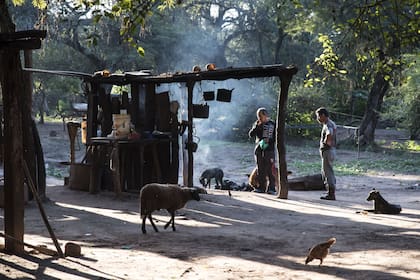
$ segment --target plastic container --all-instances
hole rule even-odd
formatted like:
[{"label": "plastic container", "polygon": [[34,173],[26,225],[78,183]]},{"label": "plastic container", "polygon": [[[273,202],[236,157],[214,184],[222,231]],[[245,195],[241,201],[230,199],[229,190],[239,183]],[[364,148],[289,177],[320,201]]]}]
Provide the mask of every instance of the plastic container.
[{"label": "plastic container", "polygon": [[84,119],[81,123],[81,140],[83,144],[86,144],[87,140],[87,121]]},{"label": "plastic container", "polygon": [[131,118],[129,114],[114,114],[112,115],[113,121],[113,131],[115,131],[115,136],[117,137],[121,137],[128,136],[128,135],[130,132]]}]

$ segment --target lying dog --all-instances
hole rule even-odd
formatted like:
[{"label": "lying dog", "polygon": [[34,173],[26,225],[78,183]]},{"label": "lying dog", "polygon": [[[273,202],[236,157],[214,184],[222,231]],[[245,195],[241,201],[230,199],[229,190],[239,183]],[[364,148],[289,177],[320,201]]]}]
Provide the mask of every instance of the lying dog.
[{"label": "lying dog", "polygon": [[373,212],[377,214],[399,214],[402,210],[400,205],[392,204],[388,203],[381,195],[378,190],[372,189],[374,190],[370,191],[368,198],[367,196],[367,201],[374,201],[374,209],[372,210],[363,210],[369,212]]}]

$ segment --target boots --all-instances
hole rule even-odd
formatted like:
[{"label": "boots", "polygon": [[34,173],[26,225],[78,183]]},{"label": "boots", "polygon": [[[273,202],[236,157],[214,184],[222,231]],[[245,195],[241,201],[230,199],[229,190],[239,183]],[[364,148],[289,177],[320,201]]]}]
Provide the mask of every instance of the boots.
[{"label": "boots", "polygon": [[336,200],[335,195],[335,188],[331,188],[331,186],[328,191],[328,194],[325,196],[320,197],[320,199],[329,200]]},{"label": "boots", "polygon": [[276,191],[275,187],[268,187],[267,193],[272,195],[276,195]]}]

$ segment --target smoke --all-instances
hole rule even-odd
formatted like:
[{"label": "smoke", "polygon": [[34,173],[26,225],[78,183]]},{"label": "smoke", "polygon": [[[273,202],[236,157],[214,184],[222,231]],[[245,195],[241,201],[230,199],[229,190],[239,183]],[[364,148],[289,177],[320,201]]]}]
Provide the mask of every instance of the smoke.
[{"label": "smoke", "polygon": [[[276,107],[276,98],[272,98],[276,87],[276,82],[272,79],[265,80],[257,79],[236,80],[231,79],[224,81],[204,81],[196,83],[193,92],[193,104],[209,104],[209,118],[193,118],[193,141],[198,144],[198,148],[194,155],[194,185],[199,185],[198,178],[205,169],[217,167],[222,168],[225,173],[225,178],[240,184],[246,182],[246,173],[250,173],[255,165],[253,153],[253,145],[254,139],[249,139],[248,132],[256,118],[255,113],[258,108],[263,106],[269,109],[271,114],[276,113],[270,109]],[[186,84],[174,83],[172,84],[162,84],[156,88],[157,92],[169,91],[171,100],[179,101],[178,121],[188,121],[187,92]],[[214,91],[217,98],[217,91],[221,88],[232,90],[231,102],[223,102],[215,100],[205,101],[203,97],[203,91]],[[244,149],[237,150],[232,146],[241,141],[246,146],[245,153],[241,162],[227,164],[225,158],[230,156],[224,151],[231,153],[239,152],[243,153]],[[187,158],[185,146],[187,141],[188,129],[180,138],[180,159]],[[186,171],[188,163],[184,162],[180,167],[180,181]],[[270,89],[272,94],[265,94]],[[235,142],[230,141],[235,138]]]},{"label": "smoke", "polygon": [[[205,168],[216,167],[223,167],[223,159],[215,161],[215,155],[219,153],[212,141],[217,140],[230,146],[229,141],[243,142],[250,146],[248,155],[244,156],[246,167],[236,167],[247,171],[254,164],[253,151],[253,139],[249,139],[248,132],[256,118],[255,113],[259,107],[265,107],[269,110],[269,114],[274,117],[277,103],[278,87],[278,80],[274,78],[258,78],[241,80],[231,79],[220,81],[202,81],[195,84],[193,94],[193,104],[207,104],[209,108],[209,118],[193,118],[193,141],[198,143],[198,149],[194,156],[194,182],[198,183],[198,177]],[[226,32],[214,30],[212,25],[200,21],[200,26],[189,26],[176,23],[184,29],[180,32],[172,33],[171,38],[165,37],[164,46],[159,52],[158,72],[183,73],[192,71],[193,66],[198,65],[205,72],[205,64],[212,63],[216,64],[216,69],[241,67],[246,66],[258,66],[256,65],[246,65],[249,58],[234,57],[236,62],[230,61],[226,58],[227,49],[220,36],[226,36]],[[179,121],[187,120],[187,87],[182,84],[159,85],[155,92],[169,91],[171,100],[176,100],[180,103],[179,114]],[[203,91],[213,91],[217,97],[217,89],[233,90],[230,102],[223,102],[215,100],[205,101],[203,97]],[[181,141],[180,156],[185,152],[185,145],[187,132],[186,130]],[[222,158],[229,155],[220,155]],[[232,174],[233,170],[226,174]]]},{"label": "smoke", "polygon": [[[209,119],[194,119],[195,127],[195,132],[198,137],[215,140],[241,140],[246,141],[248,137],[247,134],[248,130],[252,125],[255,120],[255,112],[260,107],[267,107],[269,110],[276,107],[276,101],[274,94],[270,95],[266,93],[267,89],[264,87],[268,84],[257,79],[237,80],[230,79],[222,82],[203,81],[201,87],[196,87],[194,94],[194,103],[205,103],[209,105]],[[202,92],[209,90],[214,91],[217,96],[217,89],[225,89],[232,90],[231,102],[211,101],[203,101],[202,96]]]}]

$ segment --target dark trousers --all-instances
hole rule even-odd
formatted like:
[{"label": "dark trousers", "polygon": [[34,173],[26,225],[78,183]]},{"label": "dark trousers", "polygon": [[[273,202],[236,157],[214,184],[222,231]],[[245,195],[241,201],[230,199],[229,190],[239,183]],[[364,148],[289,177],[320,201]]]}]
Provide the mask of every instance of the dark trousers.
[{"label": "dark trousers", "polygon": [[[261,191],[267,192],[268,190],[275,191],[275,178],[273,174],[272,169],[274,162],[274,151],[264,151],[258,146],[255,150],[255,157],[257,165],[258,171],[258,177],[259,187]],[[267,187],[267,176],[269,180],[269,184],[267,189]]]}]

